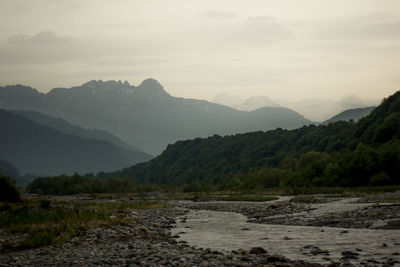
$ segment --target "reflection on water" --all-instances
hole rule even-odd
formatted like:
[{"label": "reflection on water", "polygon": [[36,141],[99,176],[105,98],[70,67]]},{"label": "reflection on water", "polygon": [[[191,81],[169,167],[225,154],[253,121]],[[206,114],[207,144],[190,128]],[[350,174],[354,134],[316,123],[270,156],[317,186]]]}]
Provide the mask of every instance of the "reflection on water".
[{"label": "reflection on water", "polygon": [[172,234],[179,234],[179,240],[187,241],[191,245],[203,248],[209,248],[222,251],[229,251],[241,248],[248,249],[257,246],[263,247],[271,254],[280,254],[294,260],[301,259],[311,262],[327,263],[340,260],[344,251],[353,251],[358,259],[348,259],[352,263],[359,263],[363,261],[371,264],[375,260],[381,263],[391,258],[400,260],[400,256],[394,255],[400,251],[400,230],[384,230],[352,229],[321,227],[274,225],[247,223],[247,218],[239,213],[208,211],[191,211],[185,216],[188,220],[178,220],[176,228],[172,229]]}]

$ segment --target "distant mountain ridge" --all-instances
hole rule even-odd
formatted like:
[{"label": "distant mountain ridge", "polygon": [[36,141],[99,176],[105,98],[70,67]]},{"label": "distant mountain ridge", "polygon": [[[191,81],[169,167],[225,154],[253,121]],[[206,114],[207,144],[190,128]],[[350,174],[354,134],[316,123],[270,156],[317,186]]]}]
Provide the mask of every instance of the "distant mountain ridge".
[{"label": "distant mountain ridge", "polygon": [[[312,182],[316,185],[325,184],[331,186],[366,186],[369,182],[383,184],[387,182],[394,184],[400,184],[398,173],[400,172],[400,91],[386,99],[367,116],[361,119],[357,123],[342,121],[317,126],[311,125],[292,130],[277,129],[265,132],[253,132],[222,137],[217,135],[210,137],[176,142],[168,147],[163,153],[150,161],[127,168],[120,171],[101,175],[105,177],[131,177],[136,183],[152,183],[181,185],[195,182],[224,185],[236,177],[242,175],[244,180],[252,179],[251,175],[246,175],[265,169],[267,173],[263,179],[267,180],[274,175],[282,174],[278,180],[288,180],[296,186],[306,186]],[[293,172],[304,167],[304,176]],[[310,162],[316,163],[311,168]],[[276,168],[285,167],[283,171]],[[325,176],[325,180],[321,180],[321,176]],[[316,179],[310,182],[311,177]]]},{"label": "distant mountain ridge", "polygon": [[283,107],[268,97],[264,96],[254,96],[244,99],[243,100],[240,96],[232,95],[225,93],[221,93],[216,96],[213,100],[214,103],[220,104],[232,107],[232,108],[243,111],[253,111],[261,108],[268,107]]},{"label": "distant mountain ridge", "polygon": [[[39,124],[16,113],[0,110],[0,157],[16,167],[21,175],[29,173],[39,175],[50,175],[71,174],[78,172],[82,174],[91,172],[108,171],[116,170],[126,166],[149,160],[152,157],[143,153],[143,152],[127,149],[105,140],[97,140],[80,137],[65,133]],[[42,119],[46,115],[41,115]],[[81,132],[85,131],[81,128]]]},{"label": "distant mountain ridge", "polygon": [[301,115],[289,109],[274,107],[264,108],[251,112],[240,111],[221,105],[199,100],[179,98],[169,95],[155,79],[147,79],[136,87],[131,85],[127,82],[115,81],[91,81],[79,86],[68,89],[64,88],[56,88],[45,94],[39,92],[35,89],[21,85],[0,87],[0,108],[8,110],[26,110],[35,111],[63,119],[73,124],[86,128],[103,130],[113,134],[125,142],[153,155],[159,154],[167,145],[177,141],[197,137],[204,137],[216,134],[225,135],[261,130],[275,129],[279,127],[291,129],[312,123]]},{"label": "distant mountain ridge", "polygon": [[23,111],[17,110],[11,112],[24,117],[35,122],[36,123],[62,132],[71,135],[88,139],[99,140],[107,141],[121,148],[143,153],[144,155],[144,159],[147,159],[151,156],[146,154],[140,150],[122,141],[113,135],[107,132],[95,129],[86,129],[79,126],[74,125],[68,122],[63,119],[50,116],[34,111]]},{"label": "distant mountain ridge", "polygon": [[362,118],[367,116],[371,113],[374,108],[377,108],[374,106],[370,107],[350,109],[349,109],[342,112],[323,122],[323,124],[327,124],[338,121],[348,121],[352,120],[356,122]]}]

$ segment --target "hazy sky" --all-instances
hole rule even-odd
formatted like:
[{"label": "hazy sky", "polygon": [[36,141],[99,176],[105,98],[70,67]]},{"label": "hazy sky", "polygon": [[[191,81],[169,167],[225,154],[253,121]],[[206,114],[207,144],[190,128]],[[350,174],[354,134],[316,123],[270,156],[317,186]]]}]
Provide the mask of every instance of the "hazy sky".
[{"label": "hazy sky", "polygon": [[195,0],[0,0],[0,85],[21,83],[45,91],[55,87],[72,87],[93,79],[112,80],[127,80],[136,86],[144,79],[150,77],[157,79],[171,95],[194,98],[211,99],[221,91],[242,96],[263,95],[278,99],[297,100],[316,97],[321,98],[340,99],[348,95],[356,95],[362,98],[380,99],[400,89],[400,0]]}]

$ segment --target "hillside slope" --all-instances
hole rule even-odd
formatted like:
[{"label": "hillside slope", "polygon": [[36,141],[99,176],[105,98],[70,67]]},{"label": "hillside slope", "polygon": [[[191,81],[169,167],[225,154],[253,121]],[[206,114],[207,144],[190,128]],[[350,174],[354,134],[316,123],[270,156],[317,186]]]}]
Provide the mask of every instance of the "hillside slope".
[{"label": "hillside slope", "polygon": [[339,121],[328,125],[312,126],[306,126],[293,130],[286,130],[280,129],[264,132],[255,132],[222,137],[216,135],[205,139],[197,138],[193,140],[181,141],[169,146],[161,155],[146,163],[140,164],[104,176],[130,177],[139,183],[167,183],[179,185],[196,181],[207,183],[218,184],[237,175],[252,173],[268,168],[284,168],[284,175],[287,183],[305,185],[304,180],[310,183],[313,178],[317,179],[312,183],[330,185],[367,185],[374,175],[381,175],[377,178],[394,183],[400,183],[398,175],[400,169],[400,91],[384,101],[367,116],[356,123]]},{"label": "hillside slope", "polygon": [[69,122],[85,128],[103,130],[113,134],[125,142],[146,152],[155,155],[161,153],[167,145],[182,140],[198,137],[205,137],[217,134],[223,135],[273,129],[279,127],[291,129],[313,123],[292,110],[276,107],[265,108],[250,112],[240,111],[221,105],[199,100],[179,98],[169,95],[157,81],[152,79],[148,79],[136,87],[125,83],[113,81],[92,81],[79,86],[68,89],[64,88],[56,88],[45,94],[39,92],[35,89],[19,85],[0,87],[0,108],[8,110],[29,110],[64,119]]},{"label": "hillside slope", "polygon": [[[62,132],[71,135],[88,139],[101,140],[107,141],[121,148],[131,150],[137,152],[142,152],[138,149],[124,142],[108,132],[95,129],[86,129],[79,126],[74,125],[64,120],[64,119],[52,117],[38,112],[32,111],[12,111],[12,113],[22,116],[36,123]],[[149,155],[148,155],[143,152],[143,161],[149,160]]]},{"label": "hillside slope", "polygon": [[110,171],[134,164],[144,160],[143,153],[121,148],[107,141],[87,139],[67,134],[36,123],[21,116],[0,109],[0,157],[15,166],[19,171],[21,175],[28,173],[43,175],[73,174],[75,172],[83,173],[105,171]]},{"label": "hillside slope", "polygon": [[359,108],[353,109],[349,109],[342,112],[323,122],[323,124],[327,124],[338,121],[348,121],[352,120],[356,122],[362,118],[368,116],[372,111],[375,107],[373,106],[371,107]]}]

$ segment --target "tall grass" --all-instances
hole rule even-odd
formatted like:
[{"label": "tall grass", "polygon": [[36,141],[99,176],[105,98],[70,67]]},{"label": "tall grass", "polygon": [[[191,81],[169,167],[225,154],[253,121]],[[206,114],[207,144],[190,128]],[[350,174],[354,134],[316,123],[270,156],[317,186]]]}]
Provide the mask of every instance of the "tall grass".
[{"label": "tall grass", "polygon": [[3,244],[2,249],[27,249],[65,241],[70,238],[84,234],[90,227],[104,226],[124,223],[125,219],[120,216],[112,216],[115,214],[120,214],[132,209],[147,209],[164,208],[167,204],[151,201],[146,201],[126,203],[109,202],[101,203],[69,203],[54,201],[39,202],[35,200],[31,200],[16,204],[4,204],[0,206],[0,227],[7,230],[11,233],[18,234],[26,234],[25,238],[16,243],[9,243]]}]

